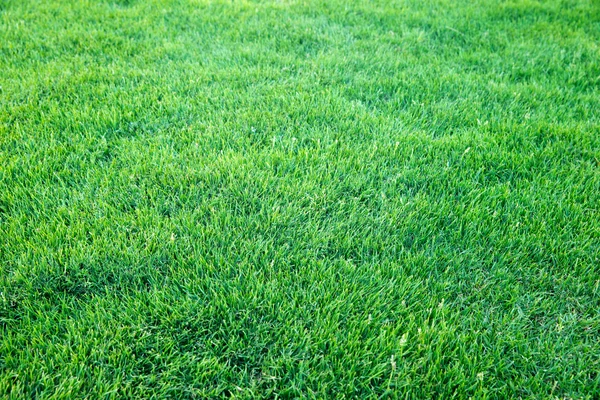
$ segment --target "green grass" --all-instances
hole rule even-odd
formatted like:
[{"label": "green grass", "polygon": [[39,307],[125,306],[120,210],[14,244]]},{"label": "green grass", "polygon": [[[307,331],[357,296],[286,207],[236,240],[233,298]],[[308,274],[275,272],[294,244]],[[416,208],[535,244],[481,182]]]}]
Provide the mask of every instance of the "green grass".
[{"label": "green grass", "polygon": [[39,0],[0,0],[0,398],[428,398],[600,398],[600,3],[594,0],[377,1]]}]

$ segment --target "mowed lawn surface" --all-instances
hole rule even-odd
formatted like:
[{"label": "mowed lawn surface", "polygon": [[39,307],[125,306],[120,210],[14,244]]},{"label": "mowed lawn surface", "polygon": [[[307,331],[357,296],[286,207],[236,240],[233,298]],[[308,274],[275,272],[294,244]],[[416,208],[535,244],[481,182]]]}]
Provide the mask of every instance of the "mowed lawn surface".
[{"label": "mowed lawn surface", "polygon": [[0,0],[0,398],[375,398],[382,397],[596,398],[600,397],[600,5],[594,0],[552,1],[290,1],[124,0],[38,1]]}]

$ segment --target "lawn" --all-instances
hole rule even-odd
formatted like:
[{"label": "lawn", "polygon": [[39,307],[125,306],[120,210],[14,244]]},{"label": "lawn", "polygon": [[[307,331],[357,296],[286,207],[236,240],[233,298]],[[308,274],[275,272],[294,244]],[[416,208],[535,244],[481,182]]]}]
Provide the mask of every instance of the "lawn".
[{"label": "lawn", "polygon": [[301,0],[0,0],[0,397],[20,399],[131,398],[600,398],[600,5],[599,1]]}]

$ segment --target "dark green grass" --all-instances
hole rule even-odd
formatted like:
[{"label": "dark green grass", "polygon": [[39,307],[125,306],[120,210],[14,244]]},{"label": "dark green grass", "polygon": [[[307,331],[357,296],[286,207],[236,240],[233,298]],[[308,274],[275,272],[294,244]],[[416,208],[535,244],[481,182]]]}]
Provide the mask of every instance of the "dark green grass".
[{"label": "dark green grass", "polygon": [[596,1],[183,1],[36,1],[0,0],[0,398],[191,398],[198,397],[371,398],[382,397],[596,398],[600,397],[600,4]]}]

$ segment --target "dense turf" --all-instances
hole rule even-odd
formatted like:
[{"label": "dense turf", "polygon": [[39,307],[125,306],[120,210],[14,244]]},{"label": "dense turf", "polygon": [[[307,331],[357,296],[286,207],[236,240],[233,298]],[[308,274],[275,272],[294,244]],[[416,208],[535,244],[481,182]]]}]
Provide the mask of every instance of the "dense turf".
[{"label": "dense turf", "polygon": [[0,0],[0,397],[30,398],[173,397],[477,397],[596,398],[600,397],[600,6],[597,1],[241,1],[169,0],[41,1]]}]

